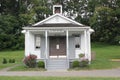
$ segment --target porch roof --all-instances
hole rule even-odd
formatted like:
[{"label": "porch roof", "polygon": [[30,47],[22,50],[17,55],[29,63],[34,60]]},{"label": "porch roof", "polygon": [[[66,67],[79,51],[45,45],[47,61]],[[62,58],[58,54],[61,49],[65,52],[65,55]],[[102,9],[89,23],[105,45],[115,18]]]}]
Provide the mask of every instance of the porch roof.
[{"label": "porch roof", "polygon": [[32,27],[87,27],[84,25],[80,25],[69,23],[63,23],[53,24],[47,23],[49,24],[44,24],[34,25],[36,26],[33,25]]}]

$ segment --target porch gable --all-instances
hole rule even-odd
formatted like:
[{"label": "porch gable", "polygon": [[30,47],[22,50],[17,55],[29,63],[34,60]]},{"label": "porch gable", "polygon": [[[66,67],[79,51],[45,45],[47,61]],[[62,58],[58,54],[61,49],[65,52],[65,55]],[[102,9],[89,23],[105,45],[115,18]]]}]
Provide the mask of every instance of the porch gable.
[{"label": "porch gable", "polygon": [[[33,26],[39,26],[45,24],[43,25],[48,24],[71,24],[76,25],[80,27],[84,27],[85,25],[82,24],[75,21],[64,16],[60,14],[55,14],[37,23],[33,24]],[[40,26],[43,27],[45,26]],[[51,25],[51,27],[52,27],[52,26]],[[56,27],[57,27],[57,26],[56,25]],[[73,27],[74,27],[74,26],[73,25]]]}]

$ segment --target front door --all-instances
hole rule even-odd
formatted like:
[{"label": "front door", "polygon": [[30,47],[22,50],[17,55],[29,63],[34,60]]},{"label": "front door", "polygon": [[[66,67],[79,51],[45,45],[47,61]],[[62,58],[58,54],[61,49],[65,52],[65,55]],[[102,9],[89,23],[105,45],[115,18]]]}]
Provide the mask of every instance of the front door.
[{"label": "front door", "polygon": [[66,56],[66,37],[64,36],[60,36],[58,37],[54,36],[50,36],[49,41],[49,52],[50,50],[49,55],[52,56]]}]

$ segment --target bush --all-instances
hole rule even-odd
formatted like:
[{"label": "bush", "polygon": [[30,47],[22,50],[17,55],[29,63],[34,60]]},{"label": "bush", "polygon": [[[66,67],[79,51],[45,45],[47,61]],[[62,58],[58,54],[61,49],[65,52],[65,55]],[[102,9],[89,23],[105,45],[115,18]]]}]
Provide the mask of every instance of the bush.
[{"label": "bush", "polygon": [[115,44],[120,45],[120,36],[116,36],[114,39]]},{"label": "bush", "polygon": [[30,55],[25,57],[23,61],[25,65],[29,67],[29,68],[33,68],[36,67],[36,60],[37,56],[32,54],[30,54]]},{"label": "bush", "polygon": [[73,61],[72,63],[72,67],[74,67],[72,68],[79,67],[79,61],[75,60],[77,61]]},{"label": "bush", "polygon": [[87,67],[89,63],[88,59],[87,59],[80,61],[80,67]]},{"label": "bush", "polygon": [[12,59],[9,59],[9,63],[12,63]]},{"label": "bush", "polygon": [[5,64],[7,64],[7,59],[5,58],[4,57],[2,63]]},{"label": "bush", "polygon": [[85,56],[85,54],[79,54],[79,58],[81,58]]},{"label": "bush", "polygon": [[15,59],[12,59],[12,63],[15,63]]},{"label": "bush", "polygon": [[15,59],[9,59],[9,63],[15,63]]},{"label": "bush", "polygon": [[45,68],[45,64],[44,61],[39,61],[38,63],[38,67],[41,68]]},{"label": "bush", "polygon": [[82,67],[80,68],[84,67],[88,67],[89,63],[88,59],[84,59],[80,61],[75,60],[77,61],[73,61],[71,66],[73,67],[71,68]]}]

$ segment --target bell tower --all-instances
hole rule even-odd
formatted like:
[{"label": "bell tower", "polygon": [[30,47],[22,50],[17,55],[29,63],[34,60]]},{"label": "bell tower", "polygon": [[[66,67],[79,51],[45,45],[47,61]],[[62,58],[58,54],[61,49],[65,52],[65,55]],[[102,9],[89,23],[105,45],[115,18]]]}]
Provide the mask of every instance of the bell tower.
[{"label": "bell tower", "polygon": [[58,14],[62,14],[62,5],[53,5],[53,14],[60,13]]}]

